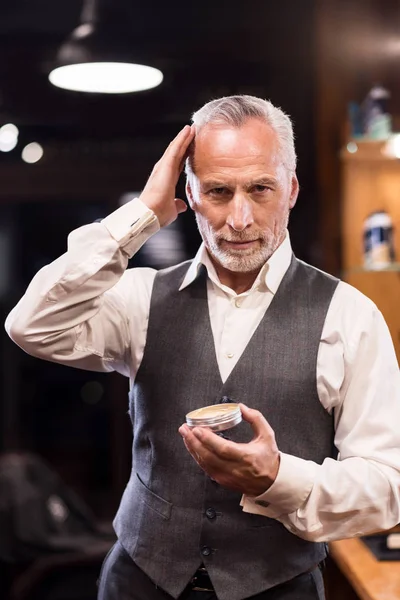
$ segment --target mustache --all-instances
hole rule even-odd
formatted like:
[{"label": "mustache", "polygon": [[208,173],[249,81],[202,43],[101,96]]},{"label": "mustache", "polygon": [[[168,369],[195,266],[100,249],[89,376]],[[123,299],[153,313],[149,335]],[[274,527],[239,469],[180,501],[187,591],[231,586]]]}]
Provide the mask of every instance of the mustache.
[{"label": "mustache", "polygon": [[265,239],[261,232],[256,232],[258,233],[252,232],[253,233],[242,231],[244,232],[236,232],[233,236],[232,234],[228,236],[219,234],[216,237],[217,241],[224,241],[233,243],[237,242],[238,243],[248,242]]}]

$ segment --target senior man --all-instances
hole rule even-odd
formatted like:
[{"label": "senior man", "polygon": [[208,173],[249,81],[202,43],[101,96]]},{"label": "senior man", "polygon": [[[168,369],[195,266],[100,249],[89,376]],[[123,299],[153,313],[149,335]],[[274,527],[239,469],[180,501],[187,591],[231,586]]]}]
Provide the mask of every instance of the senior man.
[{"label": "senior man", "polygon": [[[320,566],[326,555],[326,541],[388,528],[399,522],[400,444],[400,377],[391,338],[381,313],[372,302],[354,288],[298,260],[293,254],[286,225],[299,193],[292,125],[288,116],[268,101],[246,95],[212,100],[193,115],[193,126],[186,126],[171,143],[155,167],[139,199],[133,200],[99,222],[70,233],[67,252],[36,275],[21,300],[9,315],[5,326],[16,343],[33,356],[85,369],[119,372],[130,378],[130,415],[133,426],[133,469],[115,520],[118,541],[103,565],[99,591],[100,600],[208,599],[306,600],[325,598]],[[126,269],[128,260],[156,230],[173,222],[188,206],[175,196],[175,187],[186,158],[187,200],[193,210],[203,242],[194,260],[159,272],[147,268]],[[240,402],[244,421],[223,436],[183,424],[189,410],[226,401]]]}]

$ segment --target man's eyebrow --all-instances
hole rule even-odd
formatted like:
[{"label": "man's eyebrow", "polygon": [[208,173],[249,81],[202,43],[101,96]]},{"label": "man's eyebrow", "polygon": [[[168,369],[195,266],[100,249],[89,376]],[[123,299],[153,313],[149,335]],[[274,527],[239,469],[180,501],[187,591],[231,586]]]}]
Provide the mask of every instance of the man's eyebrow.
[{"label": "man's eyebrow", "polygon": [[[278,181],[275,177],[268,175],[261,175],[260,177],[256,177],[244,183],[244,188],[249,189],[256,185],[263,185],[267,186],[269,185],[277,187]],[[228,188],[235,187],[235,183],[231,181],[224,181],[216,179],[204,179],[200,184],[203,189],[206,188],[210,189],[215,188]]]},{"label": "man's eyebrow", "polygon": [[272,176],[270,176],[264,175],[266,176],[261,176],[248,181],[245,184],[246,187],[249,188],[255,185],[277,185],[278,182],[276,178]]},{"label": "man's eyebrow", "polygon": [[[263,175],[247,181],[243,184],[247,187],[251,187],[252,185],[273,184],[277,185],[277,180],[275,177],[267,175]],[[216,179],[204,179],[200,184],[213,187],[222,187],[234,185],[231,181],[226,180],[224,181]]]},{"label": "man's eyebrow", "polygon": [[220,180],[215,180],[208,179],[201,181],[201,185],[205,187],[215,188],[222,187],[229,187],[231,186],[231,182],[227,182],[227,181],[224,182]]}]

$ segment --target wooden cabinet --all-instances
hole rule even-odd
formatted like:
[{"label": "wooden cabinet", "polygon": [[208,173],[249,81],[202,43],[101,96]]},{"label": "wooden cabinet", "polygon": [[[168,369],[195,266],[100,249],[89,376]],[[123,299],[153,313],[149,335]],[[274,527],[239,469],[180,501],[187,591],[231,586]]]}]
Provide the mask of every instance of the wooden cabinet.
[{"label": "wooden cabinet", "polygon": [[[400,160],[388,157],[384,152],[386,145],[382,142],[370,142],[362,141],[352,143],[341,152],[342,169],[342,217],[343,279],[358,289],[373,300],[382,312],[389,326],[399,362],[400,362]],[[363,243],[363,233],[364,223],[369,214],[379,210],[387,211],[393,221],[396,262],[387,269],[369,271],[364,268]]]}]

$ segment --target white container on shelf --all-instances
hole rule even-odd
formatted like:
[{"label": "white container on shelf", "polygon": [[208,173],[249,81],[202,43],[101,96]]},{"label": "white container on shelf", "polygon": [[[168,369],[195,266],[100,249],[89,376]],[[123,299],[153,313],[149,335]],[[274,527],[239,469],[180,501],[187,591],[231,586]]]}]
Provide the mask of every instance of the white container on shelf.
[{"label": "white container on shelf", "polygon": [[364,267],[367,269],[376,270],[388,268],[394,263],[395,259],[393,232],[393,225],[390,217],[385,211],[381,210],[369,215],[364,224],[363,240],[364,246]]}]

